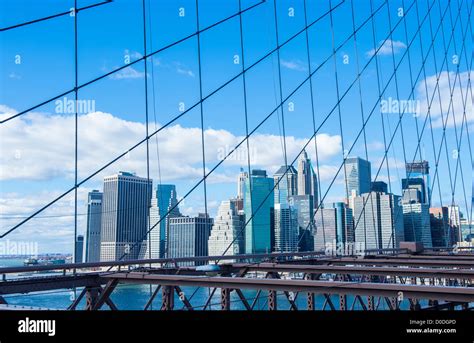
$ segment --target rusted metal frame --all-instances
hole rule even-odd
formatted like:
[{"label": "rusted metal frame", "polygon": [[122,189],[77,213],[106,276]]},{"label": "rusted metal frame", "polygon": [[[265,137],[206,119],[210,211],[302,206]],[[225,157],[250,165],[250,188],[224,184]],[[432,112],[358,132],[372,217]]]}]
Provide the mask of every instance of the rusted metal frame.
[{"label": "rusted metal frame", "polygon": [[188,299],[185,294],[179,286],[175,286],[174,288],[176,293],[181,301],[185,306],[188,310],[192,311],[193,309],[193,307]]},{"label": "rusted metal frame", "polygon": [[87,286],[85,295],[86,297],[86,303],[85,310],[93,310],[94,307],[97,301],[98,296],[99,292],[98,287],[88,287]]},{"label": "rusted metal frame", "polygon": [[[298,310],[297,306],[296,301],[300,293],[299,291],[295,293],[293,294],[295,294],[293,300],[291,301],[295,304],[296,310]],[[307,275],[307,273],[303,273],[303,279],[308,280]],[[291,310],[292,306],[290,303],[290,308]]]},{"label": "rusted metal frame", "polygon": [[347,296],[345,295],[339,295],[339,305],[340,305],[339,307],[341,311],[346,311],[347,309]]},{"label": "rusted metal frame", "polygon": [[397,296],[401,290],[404,294],[405,298],[432,299],[436,299],[448,301],[469,302],[474,302],[474,289],[468,287],[464,288],[458,287],[436,287],[417,285],[382,284],[372,283],[346,282],[295,280],[263,279],[259,278],[198,277],[186,276],[160,275],[141,275],[141,273],[123,273],[102,277],[105,278],[115,278],[125,283],[148,284],[153,284],[190,286],[213,287],[221,288],[225,287],[235,289],[237,288],[244,289],[287,291],[313,292],[319,294],[323,293],[330,294],[348,294],[368,296]]},{"label": "rusted metal frame", "polygon": [[[307,295],[307,310],[310,311],[311,311],[315,310],[315,294],[310,292],[308,292]],[[317,277],[320,277],[314,274],[310,274],[306,273],[304,277],[308,280],[313,280]]]},{"label": "rusted metal frame", "polygon": [[153,292],[146,304],[144,310],[148,310],[152,304],[158,293],[161,288],[161,284],[160,286],[159,284]]},{"label": "rusted metal frame", "polygon": [[374,296],[367,296],[367,310],[369,311],[373,311],[374,309]]},{"label": "rusted metal frame", "polygon": [[[295,302],[296,298],[296,295],[292,300],[289,291],[284,291],[283,293],[286,297],[288,301],[290,304],[290,310],[298,311],[298,308]],[[273,278],[280,279],[281,279],[279,273],[273,273]]]},{"label": "rusted metal frame", "polygon": [[163,285],[162,288],[162,303],[161,310],[164,311],[169,311],[174,309],[174,294],[173,289],[174,291],[174,286],[168,285]]},{"label": "rusted metal frame", "polygon": [[231,290],[232,289],[226,288],[222,288],[221,291],[221,310],[225,311],[229,311],[231,306],[230,296]]},{"label": "rusted metal frame", "polygon": [[[278,309],[277,296],[277,292],[274,290],[269,290],[268,293],[267,302],[268,300],[268,310],[271,311],[275,311]],[[279,273],[275,272],[269,272],[271,273],[267,273],[268,278],[271,278],[280,279]]]},{"label": "rusted metal frame", "polygon": [[[92,310],[99,310],[109,297],[118,284],[118,280],[116,279],[112,279],[107,282],[107,283],[104,289],[100,288],[99,290],[100,296],[97,300],[93,306]],[[113,304],[112,307],[116,307]],[[110,302],[107,303],[110,304]]]},{"label": "rusted metal frame", "polygon": [[273,290],[269,290],[268,293],[268,310],[271,311],[275,311],[278,309],[277,298],[277,291]]},{"label": "rusted metal frame", "polygon": [[[343,294],[340,294],[339,297],[339,307],[341,311],[346,311],[347,309],[347,295]],[[345,281],[346,279],[346,275],[344,274],[336,274],[335,279],[337,279],[340,281]]]}]

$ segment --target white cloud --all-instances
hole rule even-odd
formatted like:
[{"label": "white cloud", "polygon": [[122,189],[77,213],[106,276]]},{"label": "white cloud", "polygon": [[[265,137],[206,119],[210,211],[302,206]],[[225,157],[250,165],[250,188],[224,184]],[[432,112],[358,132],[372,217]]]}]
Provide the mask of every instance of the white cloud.
[{"label": "white cloud", "polygon": [[174,63],[177,73],[185,75],[191,77],[195,77],[195,75],[193,71],[181,63],[179,62],[174,62]]},{"label": "white cloud", "polygon": [[[393,48],[393,53],[397,54],[398,53],[407,48],[406,44],[400,41],[393,41],[388,39],[384,41],[380,41],[378,47],[380,48],[377,53],[379,55],[391,55],[392,53],[392,46]],[[367,57],[371,57],[376,53],[376,49],[372,49],[368,51],[367,50],[366,55]]]},{"label": "white cloud", "polygon": [[[5,124],[1,131],[0,160],[0,180],[52,180],[60,178],[71,179],[74,174],[74,116],[54,115],[31,113],[20,117]],[[127,121],[107,113],[96,112],[78,116],[78,130],[79,140],[78,153],[79,179],[84,178],[134,145],[145,137],[145,124],[138,122]],[[202,177],[201,152],[201,128],[191,128],[175,125],[166,128],[158,133],[158,139],[162,180],[166,181],[191,179],[196,180]],[[280,136],[267,134],[259,134],[251,137],[250,144],[252,165],[267,169],[270,174],[284,162]],[[227,130],[205,129],[206,159],[207,167],[211,168],[227,155],[244,137],[235,135]],[[100,180],[104,175],[121,170],[135,171],[140,175],[146,175],[146,153],[144,143],[97,176],[95,180]],[[232,176],[226,168],[246,165],[247,159],[246,144],[242,144],[240,149],[229,157],[223,165],[217,169],[211,182],[229,182]],[[317,137],[320,162],[340,153],[340,137],[320,133]],[[288,136],[286,140],[288,160],[292,161],[302,149],[308,139]],[[150,139],[150,166],[157,166],[156,139]],[[15,112],[3,106],[0,118],[8,117]],[[309,144],[307,151],[314,161],[314,144]]]},{"label": "white cloud", "polygon": [[307,67],[304,62],[303,62],[299,60],[286,60],[282,59],[280,62],[282,66],[288,69],[298,71],[306,71],[307,69]]},{"label": "white cloud", "polygon": [[[445,123],[447,117],[447,127],[454,127],[453,110],[457,128],[460,128],[465,112],[466,118],[468,123],[474,122],[473,104],[470,92],[468,88],[468,80],[470,71],[461,72],[456,78],[456,73],[443,71],[439,76],[439,81],[436,75],[432,75],[421,81],[417,86],[417,98],[420,102],[420,117],[423,121],[428,110],[428,106],[435,91],[433,101],[431,105],[430,112],[433,127],[438,128],[443,127],[443,116]],[[451,96],[451,91],[456,79],[456,83],[453,92],[452,103],[450,108]],[[438,91],[436,87],[437,83],[439,83],[439,89],[441,97],[438,96]],[[426,98],[426,86],[428,91],[428,101]],[[464,110],[464,100],[467,107]]]},{"label": "white cloud", "polygon": [[[74,116],[38,113],[29,113],[8,122],[0,127],[0,180],[4,185],[21,185],[24,180],[45,182],[44,190],[31,192],[20,186],[18,192],[1,192],[0,197],[0,233],[5,231],[64,192],[62,180],[72,181],[74,176]],[[80,180],[134,145],[145,136],[145,127],[143,123],[124,120],[107,113],[95,112],[82,115],[78,118],[79,135],[78,160]],[[159,133],[161,176],[163,182],[182,182],[195,183],[202,177],[201,154],[201,129],[173,125]],[[40,252],[71,251],[74,222],[73,191],[8,237],[13,240],[33,239],[38,242]],[[146,152],[144,144],[138,148],[78,190],[79,234],[84,234],[85,198],[94,185],[102,181],[103,176],[122,170],[134,171],[139,175],[146,175]],[[279,135],[261,134],[251,137],[252,167],[265,168],[271,174],[284,162]],[[211,168],[231,149],[244,138],[225,130],[207,129],[205,133],[207,168]],[[335,167],[323,163],[341,151],[340,137],[321,133],[317,138],[319,153],[321,180],[330,180],[334,174]],[[227,183],[231,187],[235,187],[237,167],[246,166],[246,150],[242,149],[235,159],[231,157],[208,178],[208,184]],[[306,143],[306,138],[287,137],[288,160],[293,160]],[[202,210],[202,201],[187,200],[180,207],[184,213],[193,215]],[[0,120],[13,115],[17,111],[0,104]],[[155,139],[150,139],[150,166],[156,166]],[[208,198],[208,209],[212,213],[222,199]],[[308,145],[307,150],[314,163],[314,141]],[[187,190],[180,189],[181,195]]]},{"label": "white cloud", "polygon": [[169,63],[165,62],[160,58],[155,58],[153,61],[154,65],[159,67],[168,69],[173,70],[177,73],[183,75],[190,77],[195,77],[195,74],[193,70],[183,63],[178,61],[173,61]]},{"label": "white cloud", "polygon": [[[31,243],[37,244],[39,253],[56,252],[66,253],[71,252],[73,248],[74,226],[74,193],[70,193],[37,216],[33,219],[27,222],[7,236],[9,240],[14,242]],[[36,192],[34,196],[10,192],[1,194],[0,203],[0,232],[2,234],[62,193],[60,190],[45,191]],[[80,188],[78,192],[78,234],[83,235],[85,230],[86,220],[84,199],[86,199],[87,193],[92,189]]]},{"label": "white cloud", "polygon": [[122,69],[121,70],[110,75],[108,77],[114,80],[133,79],[142,78],[145,76],[145,72],[141,72],[133,68],[133,66],[129,66],[129,67]]},{"label": "white cloud", "polygon": [[12,73],[9,73],[8,77],[11,79],[19,80],[22,79],[21,75],[18,74],[14,72],[10,72]]},{"label": "white cloud", "polygon": [[367,148],[369,151],[373,151],[384,150],[385,148],[385,146],[383,142],[379,141],[372,141],[374,142],[367,143]]},{"label": "white cloud", "polygon": [[136,51],[131,51],[127,49],[124,52],[124,54],[129,56],[133,59],[132,60],[140,59],[144,56],[142,54]]}]

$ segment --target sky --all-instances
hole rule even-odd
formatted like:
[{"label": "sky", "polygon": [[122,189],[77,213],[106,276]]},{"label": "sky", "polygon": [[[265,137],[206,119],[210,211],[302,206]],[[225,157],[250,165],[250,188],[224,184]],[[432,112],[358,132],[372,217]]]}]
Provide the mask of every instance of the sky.
[{"label": "sky", "polygon": [[[273,1],[242,0],[242,9],[252,8],[242,14],[243,52],[240,43],[240,23],[238,15],[202,32],[199,36],[201,62],[199,67],[196,2],[184,0],[169,1],[146,0],[146,19],[147,53],[158,51],[147,59],[147,73],[143,60],[133,63],[144,56],[143,16],[142,1],[116,0],[111,3],[80,11],[77,15],[78,35],[78,84],[82,85],[130,62],[131,66],[79,89],[77,97],[87,105],[77,118],[78,183],[141,141],[149,134],[159,130],[148,142],[149,172],[155,183],[176,183],[179,198],[183,196],[203,177],[202,149],[203,136],[206,171],[212,170],[250,131],[249,148],[251,168],[264,168],[270,176],[286,161],[293,162],[305,146],[318,176],[326,203],[343,200],[345,196],[343,168],[336,177],[344,156],[367,156],[372,163],[372,178],[388,182],[393,193],[401,195],[401,178],[405,177],[404,163],[421,157],[430,161],[434,206],[450,204],[453,197],[463,213],[471,212],[472,184],[472,167],[468,133],[473,131],[472,91],[469,85],[473,46],[472,30],[468,29],[469,1],[424,0],[413,3],[408,0],[372,1],[373,21],[370,0],[354,0],[354,24],[357,29],[354,40],[351,1],[306,0],[306,20],[310,25],[306,44],[304,0],[276,0],[276,15]],[[67,105],[74,99],[74,91],[0,124],[0,235],[75,185],[76,117]],[[65,15],[53,19],[0,32],[0,122],[75,88],[74,16]],[[4,239],[38,242],[40,252],[71,252],[74,232],[74,194],[73,190]],[[215,215],[220,202],[236,195],[236,180],[240,167],[247,169],[247,152],[245,143],[207,178],[207,203],[210,214]],[[84,234],[87,193],[93,189],[102,189],[103,177],[125,170],[147,177],[147,144],[144,142],[78,188],[78,234]],[[0,1],[0,28],[71,10],[75,1]],[[203,30],[239,12],[239,0],[199,0],[199,29]],[[181,212],[190,216],[204,211],[204,188],[201,184],[180,205]],[[408,112],[402,116],[389,99],[411,101],[418,105],[416,114]],[[245,113],[243,67],[250,68],[245,74],[248,130]],[[379,87],[382,92],[381,100],[391,104],[390,111],[384,111],[379,100]],[[96,3],[91,0],[77,0],[79,8]],[[148,121],[146,115],[145,78],[148,86]],[[318,164],[313,136],[317,127]],[[310,95],[314,98],[314,123]],[[388,145],[388,164],[383,156]],[[363,118],[367,121],[364,141]],[[283,114],[278,109],[283,99]],[[282,47],[274,53],[277,42]],[[330,5],[336,8],[328,15]],[[202,95],[202,113],[199,103]]]}]

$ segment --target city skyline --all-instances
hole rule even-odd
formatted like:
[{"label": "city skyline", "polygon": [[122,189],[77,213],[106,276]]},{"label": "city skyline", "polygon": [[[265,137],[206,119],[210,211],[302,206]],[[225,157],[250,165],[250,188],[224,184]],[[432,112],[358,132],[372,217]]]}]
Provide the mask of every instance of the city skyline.
[{"label": "city skyline", "polygon": [[[436,208],[430,208],[427,197],[423,196],[424,185],[429,176],[428,161],[423,161],[427,173],[411,176],[412,166],[406,165],[408,179],[402,179],[403,196],[389,193],[386,184],[371,181],[369,172],[359,167],[354,169],[353,164],[370,166],[370,162],[354,157],[346,159],[349,170],[347,183],[356,187],[364,183],[364,191],[351,189],[352,194],[348,200],[342,194],[339,202],[330,203],[325,202],[313,207],[313,194],[300,194],[298,185],[305,185],[301,178],[312,180],[306,174],[307,167],[299,167],[301,174],[291,166],[282,166],[270,177],[264,170],[252,170],[252,183],[246,173],[241,170],[236,177],[237,190],[235,197],[221,200],[219,210],[216,215],[209,213],[210,220],[218,219],[206,232],[194,249],[202,254],[204,241],[207,251],[212,251],[215,255],[230,254],[306,251],[325,251],[332,244],[352,245],[358,244],[369,249],[398,248],[401,241],[421,242],[426,247],[449,246],[463,239],[459,214],[452,212],[451,206],[443,208],[442,212]],[[194,220],[192,216],[182,215],[179,211],[179,199],[175,185],[157,184],[147,207],[148,233],[142,230],[139,240],[130,244],[136,251],[136,256],[143,258],[159,258],[168,257],[169,220],[173,218],[189,218],[183,220]],[[93,199],[102,199],[102,193],[96,190],[89,194],[88,219],[97,214],[97,208],[91,207]],[[94,238],[88,243],[91,236],[89,224],[86,230],[85,256],[96,243]],[[172,254],[176,257],[191,256],[189,252],[180,254],[178,242],[182,239],[174,239]],[[116,213],[133,213],[139,209],[127,207],[110,211]],[[298,162],[312,164],[304,152]],[[134,173],[119,171],[119,175],[136,178]],[[309,197],[304,209],[299,201],[305,200]],[[303,193],[318,187],[312,184]],[[253,228],[252,223],[256,217],[259,224]],[[182,237],[196,237],[197,233],[192,235],[187,234]],[[161,206],[156,198],[161,196]],[[105,177],[104,188],[107,180],[112,177]],[[196,218],[205,215],[199,212]],[[371,221],[378,223],[375,227]]]},{"label": "city skyline", "polygon": [[[466,142],[466,133],[454,127],[465,120],[464,131],[472,129],[472,105],[465,100],[470,69],[458,40],[450,43],[450,34],[463,38],[461,23],[467,22],[464,16],[450,31],[445,26],[432,42],[429,22],[439,22],[445,4],[435,4],[429,18],[417,33],[417,13],[427,12],[428,6],[423,2],[407,9],[404,17],[398,16],[396,4],[386,9],[381,1],[360,3],[354,16],[355,26],[362,26],[357,35],[357,45],[353,45],[351,3],[345,1],[334,10],[332,30],[328,2],[306,5],[307,22],[315,22],[308,31],[310,63],[308,68],[304,31],[282,47],[278,57],[275,52],[247,72],[247,106],[244,101],[241,76],[214,94],[213,90],[262,58],[279,41],[285,43],[305,25],[303,2],[294,2],[294,16],[289,16],[287,3],[277,3],[278,27],[275,31],[272,6],[257,6],[243,15],[243,47],[246,53],[243,61],[238,16],[202,34],[201,76],[198,67],[195,37],[148,58],[148,76],[140,60],[144,54],[140,25],[120,26],[120,19],[141,21],[141,5],[115,0],[115,17],[100,8],[80,16],[78,83],[84,83],[129,62],[134,64],[100,80],[100,86],[83,87],[78,93],[82,106],[78,114],[77,178],[82,181],[101,166],[127,151],[122,158],[78,187],[77,223],[84,228],[87,193],[100,187],[103,177],[119,170],[131,170],[146,177],[148,164],[151,178],[174,184],[185,194],[203,177],[203,169],[210,170],[247,136],[244,114],[247,108],[249,130],[257,129],[249,139],[249,145],[244,144],[207,178],[206,184],[195,189],[180,208],[184,214],[194,215],[205,210],[216,213],[220,200],[234,195],[234,176],[241,167],[248,171],[247,157],[250,153],[250,168],[272,171],[296,158],[319,125],[317,136],[318,156],[314,139],[306,147],[321,188],[319,199],[328,191],[327,202],[337,202],[345,187],[342,170],[332,182],[347,150],[354,144],[351,154],[372,161],[372,174],[386,183],[393,193],[400,194],[405,162],[424,159],[438,165],[438,173],[432,177],[432,206],[452,202],[450,189],[456,189],[454,202],[470,217],[470,205],[461,191],[468,182],[463,182],[472,172],[469,163],[459,163],[458,141]],[[71,41],[74,30],[72,17],[63,17],[30,34],[28,29],[5,32],[5,48],[0,52],[5,70],[0,79],[6,85],[0,94],[0,119],[2,123],[0,186],[2,191],[1,228],[5,232],[74,185],[75,113],[70,113],[71,93],[5,122],[11,117],[73,84],[73,44],[58,44]],[[73,251],[76,210],[73,191],[10,236],[20,241],[34,232],[42,251]],[[195,30],[195,2],[184,1],[185,17],[179,17],[179,7],[169,3],[151,5],[153,14],[146,23],[149,40],[146,52],[157,50]],[[204,0],[200,5],[200,26],[204,28],[236,11],[239,3],[234,0],[219,6]],[[48,11],[32,3],[23,10],[9,4],[8,11],[20,21]],[[312,90],[307,82],[286,100],[281,108],[260,127],[259,123],[315,69]],[[202,80],[202,97],[212,94],[204,103],[202,123],[197,106],[183,115],[181,105],[187,110],[200,99],[198,78]],[[416,127],[422,126],[428,106],[432,121],[418,145]],[[147,130],[160,132],[148,140],[149,150],[142,144],[132,151],[128,150],[146,135]],[[403,128],[396,128],[401,109],[407,101],[416,103],[403,118]],[[429,138],[432,126],[435,141],[443,140],[447,152],[440,155]],[[373,107],[376,111],[365,127],[366,133],[358,136],[363,114],[367,118]],[[371,21],[364,22],[371,12],[380,7],[373,19],[375,25],[384,28],[372,34]],[[360,79],[363,98],[357,93],[357,82],[350,88],[358,69],[363,70]],[[148,109],[144,104],[143,84],[147,78],[150,91]],[[343,98],[329,119],[324,119],[337,101],[336,85]],[[388,72],[394,69],[394,63],[400,63],[396,87]],[[446,51],[448,56],[460,55],[457,65],[436,51]],[[408,57],[413,67],[423,65],[423,70],[410,72]],[[166,27],[170,35],[150,35]],[[442,117],[449,108],[444,136]],[[258,1],[241,1],[245,9]],[[54,37],[44,38],[43,31],[55,32]],[[179,119],[165,127],[169,120],[182,113]],[[421,45],[425,54],[407,54],[408,50],[421,52]],[[429,106],[429,96],[440,93]],[[60,8],[59,4],[51,2],[49,9]],[[335,61],[327,59],[335,48]],[[338,73],[338,85],[334,77],[334,63]],[[459,177],[449,180],[457,168]],[[378,83],[385,90],[380,98]],[[334,30],[334,48],[329,34]],[[57,229],[48,232],[49,224]],[[390,33],[388,18],[394,30]],[[392,133],[396,139],[389,145]],[[6,26],[12,18],[4,18]],[[380,130],[383,120],[386,131]],[[342,127],[337,117],[340,111]]]}]

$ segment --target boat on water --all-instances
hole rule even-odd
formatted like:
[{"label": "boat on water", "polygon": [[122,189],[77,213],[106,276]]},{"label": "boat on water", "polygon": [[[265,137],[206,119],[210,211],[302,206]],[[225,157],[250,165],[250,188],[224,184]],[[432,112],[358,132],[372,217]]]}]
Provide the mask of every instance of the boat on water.
[{"label": "boat on water", "polygon": [[46,265],[52,265],[65,264],[67,259],[59,258],[43,259],[33,258],[28,258],[24,260],[24,266]]}]

